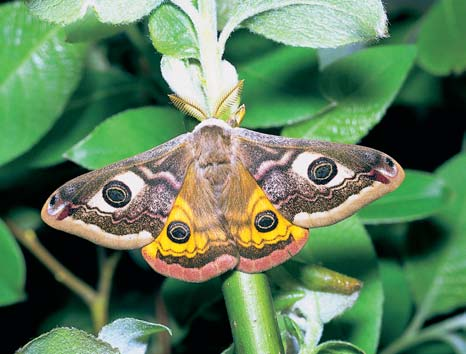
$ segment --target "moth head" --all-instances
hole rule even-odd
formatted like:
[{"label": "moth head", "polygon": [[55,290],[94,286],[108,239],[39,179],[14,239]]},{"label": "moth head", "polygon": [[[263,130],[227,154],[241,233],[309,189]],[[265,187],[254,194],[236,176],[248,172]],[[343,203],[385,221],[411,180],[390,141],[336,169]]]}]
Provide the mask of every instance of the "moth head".
[{"label": "moth head", "polygon": [[153,240],[150,230],[138,228],[138,224],[135,220],[139,212],[132,202],[143,194],[145,185],[144,180],[133,172],[129,171],[111,174],[94,171],[70,181],[55,191],[47,200],[42,209],[41,215],[43,220],[50,226],[88,239],[95,243],[112,248],[122,249],[142,247]]}]

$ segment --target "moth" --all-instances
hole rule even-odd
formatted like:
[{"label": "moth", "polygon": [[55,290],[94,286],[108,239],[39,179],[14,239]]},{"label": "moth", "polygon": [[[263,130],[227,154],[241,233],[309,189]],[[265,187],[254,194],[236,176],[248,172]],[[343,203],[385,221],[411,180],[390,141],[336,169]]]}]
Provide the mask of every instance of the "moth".
[{"label": "moth", "polygon": [[142,248],[142,255],[154,270],[164,275],[190,282],[202,282],[234,268],[247,273],[262,272],[282,263],[294,255],[305,245],[310,228],[329,225],[349,216],[368,203],[398,187],[404,178],[404,172],[398,163],[386,154],[366,147],[275,136],[240,128],[238,120],[225,121],[215,118],[206,118],[193,131],[179,136],[155,148],[130,158],[80,176],[66,183],[49,197],[42,210],[42,218],[50,226],[85,238],[97,244],[116,249],[129,249]]}]

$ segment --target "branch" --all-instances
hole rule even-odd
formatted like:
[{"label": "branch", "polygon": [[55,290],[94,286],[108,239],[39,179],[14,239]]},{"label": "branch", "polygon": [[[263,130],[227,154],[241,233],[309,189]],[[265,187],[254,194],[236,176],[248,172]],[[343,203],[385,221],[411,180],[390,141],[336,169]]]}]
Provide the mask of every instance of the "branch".
[{"label": "branch", "polygon": [[33,230],[23,230],[11,221],[7,221],[8,226],[17,240],[33,254],[54,276],[56,280],[66,286],[85,302],[90,311],[96,333],[100,330],[101,327],[107,323],[108,317],[108,306],[112,281],[116,266],[121,256],[121,252],[116,252],[109,257],[102,260],[99,265],[100,273],[97,290],[94,289],[76,276],[58,261],[40,242],[36,234]]},{"label": "branch", "polygon": [[267,278],[265,274],[249,274],[238,271],[234,271],[225,279],[222,287],[233,337],[235,348],[235,352],[239,354],[280,353],[284,353],[277,322],[270,289]]},{"label": "branch", "polygon": [[77,295],[89,306],[94,302],[97,296],[97,292],[91,287],[76,276],[59,262],[39,241],[36,234],[33,230],[23,230],[12,222],[7,220],[6,222],[13,234],[21,244],[29,250],[54,276],[57,281],[63,284],[71,290]]}]

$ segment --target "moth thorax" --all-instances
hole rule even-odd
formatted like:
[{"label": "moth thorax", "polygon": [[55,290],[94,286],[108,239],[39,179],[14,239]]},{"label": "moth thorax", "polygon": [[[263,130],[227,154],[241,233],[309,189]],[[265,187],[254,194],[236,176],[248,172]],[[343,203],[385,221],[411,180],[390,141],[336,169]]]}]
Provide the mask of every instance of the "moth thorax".
[{"label": "moth thorax", "polygon": [[200,168],[205,168],[209,166],[214,166],[227,164],[231,164],[232,155],[231,152],[231,137],[229,132],[218,126],[206,126],[196,132],[193,143],[194,147],[194,157],[197,163]]}]

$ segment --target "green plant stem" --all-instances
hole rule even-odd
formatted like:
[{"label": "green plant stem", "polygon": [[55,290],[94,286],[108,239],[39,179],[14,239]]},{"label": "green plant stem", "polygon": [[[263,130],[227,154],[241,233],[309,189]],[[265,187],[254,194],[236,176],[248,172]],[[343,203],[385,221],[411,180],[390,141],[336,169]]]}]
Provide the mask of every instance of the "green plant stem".
[{"label": "green plant stem", "polygon": [[231,328],[235,347],[235,352],[239,354],[252,354],[267,353],[272,354],[284,352],[280,336],[270,289],[267,278],[265,274],[248,274],[238,271],[234,271],[225,279],[222,288],[228,313]]},{"label": "green plant stem", "polygon": [[198,42],[200,59],[199,59],[202,70],[203,78],[203,85],[207,99],[208,112],[209,116],[213,116],[216,105],[221,94],[220,85],[220,81],[222,77],[221,72],[221,56],[218,49],[216,17],[216,11],[208,11],[208,9],[216,8],[214,0],[199,0],[199,8],[204,11],[201,13],[194,7],[190,1],[184,0],[172,0],[173,3],[178,6],[181,10],[187,14],[196,30]]},{"label": "green plant stem", "polygon": [[102,261],[99,266],[100,270],[100,274],[98,283],[96,296],[90,308],[94,326],[95,332],[98,332],[108,321],[108,309],[113,276],[117,265],[121,257],[121,252],[115,252],[109,257],[101,256]]},{"label": "green plant stem", "polygon": [[7,221],[7,224],[17,240],[35,256],[54,276],[56,280],[67,287],[83,300],[88,307],[92,317],[94,329],[97,333],[103,325],[107,324],[108,314],[108,306],[112,281],[115,269],[122,253],[116,252],[111,256],[102,260],[100,268],[101,270],[99,278],[97,290],[94,289],[75,275],[62,264],[40,243],[36,234],[33,230],[23,230],[11,221]]},{"label": "green plant stem", "polygon": [[88,305],[90,305],[97,295],[95,290],[72,273],[65,267],[53,256],[50,253],[39,241],[36,234],[33,230],[24,230],[15,225],[14,223],[7,221],[7,224],[15,237],[25,247],[52,273],[57,281],[65,285],[76,294]]},{"label": "green plant stem", "polygon": [[417,332],[405,332],[405,334],[395,341],[389,346],[383,350],[380,354],[393,354],[400,353],[410,348],[425,342],[443,340],[448,332],[466,328],[466,313],[464,313],[427,327]]}]

